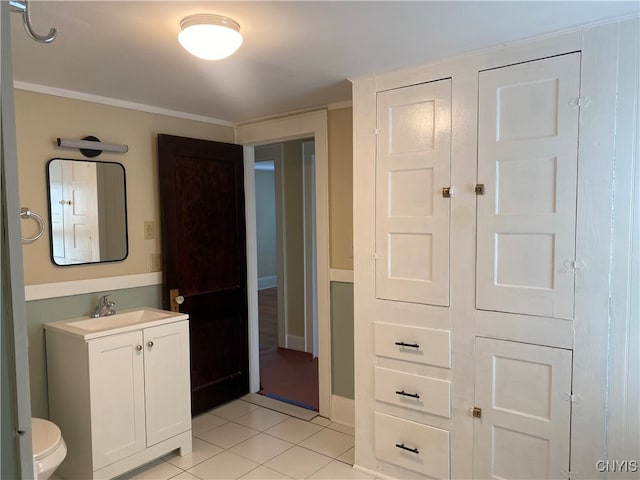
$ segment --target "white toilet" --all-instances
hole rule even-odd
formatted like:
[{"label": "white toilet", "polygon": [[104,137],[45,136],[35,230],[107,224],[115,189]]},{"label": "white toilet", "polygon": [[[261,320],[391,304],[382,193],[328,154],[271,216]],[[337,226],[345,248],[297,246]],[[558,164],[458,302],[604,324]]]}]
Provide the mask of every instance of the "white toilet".
[{"label": "white toilet", "polygon": [[34,464],[34,470],[37,480],[48,480],[65,458],[67,452],[67,448],[58,426],[51,422],[40,418],[32,418],[32,441]]}]

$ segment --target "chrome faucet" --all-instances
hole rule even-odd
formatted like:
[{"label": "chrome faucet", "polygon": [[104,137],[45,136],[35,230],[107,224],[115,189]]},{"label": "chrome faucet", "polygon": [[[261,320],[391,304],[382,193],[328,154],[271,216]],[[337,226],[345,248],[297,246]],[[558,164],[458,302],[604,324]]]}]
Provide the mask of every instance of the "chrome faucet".
[{"label": "chrome faucet", "polygon": [[110,293],[100,297],[98,304],[95,311],[91,316],[93,318],[98,318],[104,316],[108,316],[116,314],[115,306],[114,302],[109,300]]}]

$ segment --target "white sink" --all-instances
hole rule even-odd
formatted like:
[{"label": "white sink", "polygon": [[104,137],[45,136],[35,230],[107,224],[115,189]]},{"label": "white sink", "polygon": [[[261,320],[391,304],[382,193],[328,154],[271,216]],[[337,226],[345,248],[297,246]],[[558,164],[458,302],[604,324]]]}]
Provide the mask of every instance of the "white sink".
[{"label": "white sink", "polygon": [[128,311],[109,316],[105,316],[97,318],[91,318],[84,320],[69,322],[68,325],[90,331],[94,331],[115,328],[157,320],[169,317],[171,312],[167,312],[155,310],[140,309],[138,310]]},{"label": "white sink", "polygon": [[114,315],[95,318],[88,318],[86,317],[60,321],[45,324],[45,329],[52,329],[65,332],[69,334],[81,336],[86,339],[96,338],[102,336],[115,333],[119,333],[142,328],[160,325],[186,319],[189,315],[182,313],[169,311],[146,307],[122,311]]}]

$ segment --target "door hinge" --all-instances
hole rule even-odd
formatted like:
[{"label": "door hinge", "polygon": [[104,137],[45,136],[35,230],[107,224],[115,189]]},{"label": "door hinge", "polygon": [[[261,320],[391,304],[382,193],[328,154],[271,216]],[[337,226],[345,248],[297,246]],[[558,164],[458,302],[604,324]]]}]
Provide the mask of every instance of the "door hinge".
[{"label": "door hinge", "polygon": [[476,184],[474,190],[476,195],[485,195],[485,185],[483,184]]},{"label": "door hinge", "polygon": [[472,410],[472,416],[475,418],[481,418],[482,416],[482,410],[480,407],[474,406]]},{"label": "door hinge", "polygon": [[565,392],[562,396],[563,400],[572,403],[572,404],[580,402],[583,398],[581,396],[577,394],[573,394],[569,392]]},{"label": "door hinge", "polygon": [[453,198],[455,195],[455,187],[451,186],[449,187],[443,187],[442,190],[442,196],[445,198]]},{"label": "door hinge", "polygon": [[571,270],[575,271],[584,269],[586,267],[586,263],[582,260],[578,259],[567,259],[563,264],[567,270]]},{"label": "door hinge", "polygon": [[585,96],[581,96],[577,97],[572,97],[568,102],[571,107],[576,108],[586,108],[591,104],[591,100],[589,97]]}]

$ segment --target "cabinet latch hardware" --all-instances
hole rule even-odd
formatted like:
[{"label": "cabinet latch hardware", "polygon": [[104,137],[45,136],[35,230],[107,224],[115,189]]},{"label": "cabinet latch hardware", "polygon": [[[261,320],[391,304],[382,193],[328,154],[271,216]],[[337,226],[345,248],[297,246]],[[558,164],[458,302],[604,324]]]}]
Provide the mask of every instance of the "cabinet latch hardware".
[{"label": "cabinet latch hardware", "polygon": [[373,129],[373,134],[377,136],[378,135],[381,133],[381,129],[377,128]]},{"label": "cabinet latch hardware", "polygon": [[453,198],[455,195],[455,189],[452,185],[451,187],[443,187],[442,190],[442,196],[445,198]]},{"label": "cabinet latch hardware", "polygon": [[483,184],[476,184],[474,190],[476,195],[485,195],[485,185]]},{"label": "cabinet latch hardware", "polygon": [[472,412],[472,416],[475,418],[481,418],[482,414],[482,409],[479,407],[474,406]]}]

